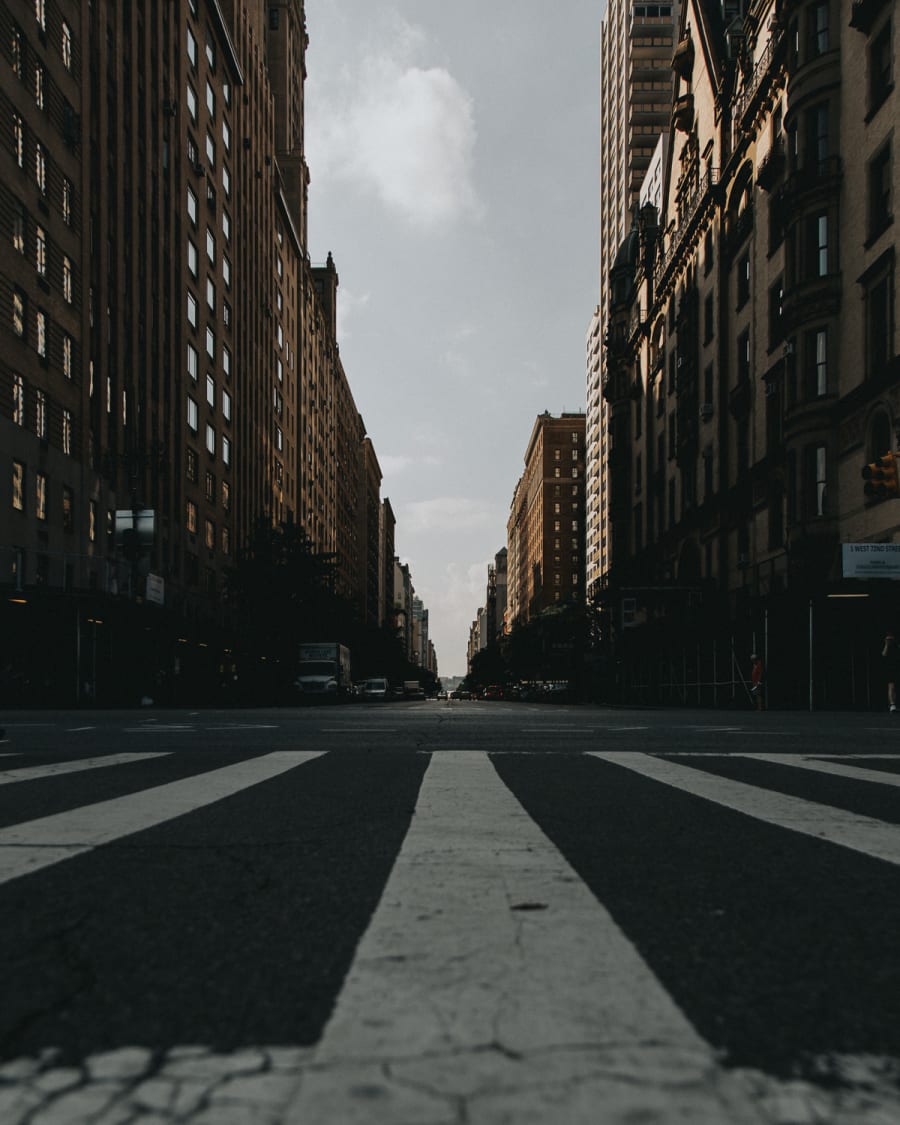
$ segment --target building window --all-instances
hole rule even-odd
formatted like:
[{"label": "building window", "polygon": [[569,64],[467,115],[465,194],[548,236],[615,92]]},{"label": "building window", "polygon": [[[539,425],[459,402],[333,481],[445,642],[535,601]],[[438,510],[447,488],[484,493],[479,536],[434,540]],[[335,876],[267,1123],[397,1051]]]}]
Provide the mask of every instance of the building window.
[{"label": "building window", "polygon": [[12,506],[14,510],[24,511],[25,507],[25,467],[23,463],[13,459],[12,466]]},{"label": "building window", "polygon": [[825,53],[829,46],[829,5],[828,0],[812,5],[809,11],[809,20],[808,57],[813,58]]},{"label": "building window", "polygon": [[39,28],[42,33],[46,33],[46,0],[34,0],[35,18]]},{"label": "building window", "polygon": [[891,23],[887,22],[872,42],[868,56],[869,78],[869,113],[873,113],[885,100],[893,87],[892,75],[893,57],[891,37]]},{"label": "building window", "polygon": [[820,277],[826,277],[828,273],[828,221],[827,214],[820,214],[811,219],[815,253],[814,266],[814,275]]},{"label": "building window", "polygon": [[192,293],[188,290],[187,297],[187,318],[189,323],[193,328],[197,328],[197,303],[196,299]]},{"label": "building window", "polygon": [[46,195],[46,158],[43,148],[40,143],[35,143],[35,181],[39,191],[42,195]]},{"label": "building window", "polygon": [[206,396],[208,405],[213,409],[215,405],[215,383],[212,375],[207,373],[206,384]]},{"label": "building window", "polygon": [[206,351],[209,359],[214,362],[215,356],[215,337],[211,328],[207,326],[206,333]]},{"label": "building window", "polygon": [[230,243],[230,218],[227,211],[223,208],[222,211],[222,227],[223,233],[226,243]]},{"label": "building window", "polygon": [[214,427],[207,422],[205,432],[206,442],[206,448],[209,453],[214,456],[216,451],[216,435]]},{"label": "building window", "polygon": [[12,391],[13,397],[13,410],[12,419],[15,424],[21,427],[25,426],[25,385],[23,376],[19,374],[14,374]]},{"label": "building window", "polygon": [[198,353],[195,347],[189,341],[187,344],[187,372],[192,382],[196,382],[198,377]]},{"label": "building window", "polygon": [[97,533],[97,501],[92,499],[89,501],[88,522],[88,536],[91,543],[95,542]]},{"label": "building window", "polygon": [[187,423],[192,432],[196,433],[198,430],[198,421],[199,419],[197,402],[192,397],[188,396],[187,401]]},{"label": "building window", "polygon": [[748,301],[750,294],[750,261],[749,254],[744,254],[740,260],[738,265],[737,282],[737,308],[740,309]]},{"label": "building window", "polygon": [[25,212],[23,204],[16,199],[13,206],[12,243],[14,250],[24,255],[25,249]]},{"label": "building window", "polygon": [[783,303],[784,293],[783,282],[781,278],[769,289],[769,344],[770,348],[783,339],[784,332],[783,311]]},{"label": "building window", "polygon": [[205,137],[205,148],[207,160],[210,169],[214,169],[215,165],[215,142],[208,130]]},{"label": "building window", "polygon": [[198,201],[196,196],[192,189],[188,186],[187,191],[187,212],[192,226],[196,227],[197,223],[198,205]]},{"label": "building window", "polygon": [[185,466],[186,476],[189,481],[196,483],[198,478],[198,461],[197,452],[192,447],[188,446],[186,450]]},{"label": "building window", "polygon": [[868,237],[872,241],[889,226],[892,220],[891,199],[892,172],[891,147],[888,141],[869,163],[868,175],[869,191]]},{"label": "building window", "polygon": [[72,455],[73,421],[73,416],[71,410],[63,409],[62,434],[62,445],[64,454],[68,455]]},{"label": "building window", "polygon": [[806,115],[806,163],[810,171],[815,171],[823,166],[829,155],[829,121],[828,104],[824,103],[810,109]]},{"label": "building window", "polygon": [[45,105],[44,93],[45,79],[44,68],[39,62],[35,66],[35,77],[34,92],[36,105],[38,109],[43,110]]},{"label": "building window", "polygon": [[197,43],[190,27],[188,27],[186,40],[187,50],[187,54],[192,68],[196,71],[197,61]]},{"label": "building window", "polygon": [[279,452],[283,452],[283,431],[277,424],[275,427],[275,447]]},{"label": "building window", "polygon": [[73,346],[72,337],[64,333],[62,345],[62,361],[63,373],[66,379],[72,380],[73,376],[72,354]]},{"label": "building window", "polygon": [[35,391],[35,433],[41,440],[46,440],[47,436],[47,422],[48,414],[46,393],[42,390]]},{"label": "building window", "polygon": [[66,21],[62,21],[61,28],[61,57],[66,70],[72,71],[72,34],[71,29]]},{"label": "building window", "polygon": [[37,272],[40,277],[46,278],[47,258],[46,234],[42,226],[37,226],[35,230],[35,267]]},{"label": "building window", "polygon": [[193,242],[189,237],[187,245],[187,261],[189,272],[195,280],[198,273],[198,259],[197,248]]},{"label": "building window", "polygon": [[72,533],[74,529],[74,496],[71,488],[64,486],[63,491],[62,521],[63,525],[63,531]]},{"label": "building window", "polygon": [[42,310],[38,310],[36,314],[36,348],[38,356],[46,362],[47,356],[47,338],[46,315]]},{"label": "building window", "polygon": [[209,263],[213,266],[215,265],[215,238],[211,228],[207,225],[206,232],[206,250]]},{"label": "building window", "polygon": [[207,79],[206,86],[206,102],[208,114],[211,118],[215,116],[215,95],[211,85]]},{"label": "building window", "polygon": [[71,227],[72,219],[72,206],[73,186],[71,182],[65,177],[63,178],[61,211],[64,223]]},{"label": "building window", "polygon": [[827,515],[827,483],[826,479],[827,453],[825,446],[818,446],[813,449],[814,489],[814,515],[821,517]]},{"label": "building window", "polygon": [[230,554],[230,530],[226,527],[222,527],[221,532],[221,547],[222,553],[226,556]]},{"label": "building window", "polygon": [[223,162],[222,171],[222,186],[226,199],[230,199],[230,174],[228,169]]},{"label": "building window", "polygon": [[751,367],[751,356],[750,335],[749,330],[746,330],[738,337],[737,348],[738,378],[741,382],[749,380]]},{"label": "building window", "polygon": [[206,284],[207,304],[209,312],[214,315],[215,313],[216,304],[215,287],[213,281],[207,276]]},{"label": "building window", "polygon": [[222,440],[222,458],[223,462],[226,466],[230,466],[231,460],[231,442],[229,438],[223,435]]},{"label": "building window", "polygon": [[215,47],[212,30],[207,26],[205,34],[205,51],[208,65],[211,71],[215,71]]},{"label": "building window", "polygon": [[230,483],[226,481],[221,481],[221,502],[223,510],[227,513],[231,511],[230,490]]},{"label": "building window", "polygon": [[704,304],[704,344],[711,342],[714,337],[715,326],[714,315],[714,297],[711,292],[705,299]]},{"label": "building window", "polygon": [[222,137],[224,149],[226,153],[230,153],[230,129],[227,122],[223,117],[222,126]]},{"label": "building window", "polygon": [[894,277],[893,260],[890,252],[881,255],[871,269],[864,275],[866,339],[866,369],[868,378],[879,378],[883,375],[893,354],[894,294]]},{"label": "building window", "polygon": [[222,367],[226,378],[230,378],[231,374],[231,352],[227,345],[223,345],[222,358]]},{"label": "building window", "polygon": [[12,308],[12,326],[15,334],[19,337],[24,337],[25,333],[26,317],[26,299],[24,293],[18,289],[14,289],[13,293]]},{"label": "building window", "polygon": [[196,533],[197,527],[197,508],[195,503],[190,500],[186,500],[186,528],[191,533]]},{"label": "building window", "polygon": [[63,292],[63,297],[68,304],[73,304],[73,272],[71,262],[68,256],[63,256],[62,272]]},{"label": "building window", "polygon": [[206,498],[209,503],[214,504],[216,499],[216,481],[215,474],[210,471],[206,471],[205,478],[205,492]]},{"label": "building window", "polygon": [[807,359],[809,374],[809,391],[810,397],[820,397],[828,394],[827,349],[827,332],[824,328],[808,332],[806,340]]},{"label": "building window", "polygon": [[205,541],[206,547],[210,550],[214,550],[216,545],[215,526],[214,522],[208,518],[205,521]]},{"label": "building window", "polygon": [[45,474],[38,472],[35,478],[35,515],[38,520],[46,521],[47,517],[47,478]]}]

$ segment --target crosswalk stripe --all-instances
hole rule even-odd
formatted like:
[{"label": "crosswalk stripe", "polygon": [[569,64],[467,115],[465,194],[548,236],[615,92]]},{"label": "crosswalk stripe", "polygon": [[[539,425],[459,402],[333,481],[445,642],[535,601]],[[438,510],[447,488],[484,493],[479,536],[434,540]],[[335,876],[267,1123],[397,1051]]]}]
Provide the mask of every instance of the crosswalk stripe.
[{"label": "crosswalk stripe", "polygon": [[449,750],[431,758],[411,825],[373,918],[361,942],[334,1011],[283,1123],[333,1122],[393,1125],[398,1122],[466,1120],[472,1125],[517,1121],[564,1121],[569,1125],[595,1125],[601,1105],[604,1120],[684,1120],[699,1125],[758,1121],[714,1056],[611,917],[498,777],[485,753]]},{"label": "crosswalk stripe", "polygon": [[164,758],[172,752],[158,752],[126,753],[21,767],[0,772],[0,785],[49,777],[106,767],[110,767],[153,758]]},{"label": "crosswalk stripe", "polygon": [[892,774],[885,771],[868,769],[836,762],[828,762],[813,758],[800,757],[795,755],[756,753],[742,753],[735,756],[773,763],[822,773],[896,787],[900,787],[900,774]]},{"label": "crosswalk stripe", "polygon": [[825,805],[703,772],[702,768],[685,766],[673,761],[635,752],[591,752],[590,756],[600,759],[773,825],[830,842],[900,866],[900,826]]},{"label": "crosswalk stripe", "polygon": [[0,830],[0,884],[43,868],[209,805],[276,776],[319,756],[321,751],[278,751],[141,791],[30,821]]}]

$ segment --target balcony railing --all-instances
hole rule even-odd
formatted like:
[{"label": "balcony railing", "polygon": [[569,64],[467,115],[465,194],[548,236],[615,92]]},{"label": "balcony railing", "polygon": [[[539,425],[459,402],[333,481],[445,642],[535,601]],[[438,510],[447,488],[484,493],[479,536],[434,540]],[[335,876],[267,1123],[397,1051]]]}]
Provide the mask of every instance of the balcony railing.
[{"label": "balcony railing", "polygon": [[680,210],[680,223],[671,236],[665,253],[660,256],[654,277],[657,289],[681,246],[702,203],[706,200],[714,187],[718,182],[719,170],[711,167],[702,178],[693,192],[682,204]]},{"label": "balcony railing", "polygon": [[758,94],[769,77],[784,39],[784,32],[780,29],[774,29],[761,56],[757,61],[752,74],[743,91],[739,96],[736,102],[735,117],[738,122],[742,122],[745,115],[754,102]]}]

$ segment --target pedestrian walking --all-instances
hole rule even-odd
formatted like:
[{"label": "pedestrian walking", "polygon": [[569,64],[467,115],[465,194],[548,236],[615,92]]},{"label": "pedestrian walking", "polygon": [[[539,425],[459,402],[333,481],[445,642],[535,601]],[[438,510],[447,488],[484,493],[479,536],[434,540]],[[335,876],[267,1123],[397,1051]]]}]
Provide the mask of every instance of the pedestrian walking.
[{"label": "pedestrian walking", "polygon": [[761,656],[754,652],[751,656],[751,694],[757,711],[763,711],[765,708],[764,691],[764,665]]},{"label": "pedestrian walking", "polygon": [[897,712],[897,683],[900,678],[900,650],[893,631],[888,631],[885,636],[882,651],[882,660],[887,692],[889,712]]}]

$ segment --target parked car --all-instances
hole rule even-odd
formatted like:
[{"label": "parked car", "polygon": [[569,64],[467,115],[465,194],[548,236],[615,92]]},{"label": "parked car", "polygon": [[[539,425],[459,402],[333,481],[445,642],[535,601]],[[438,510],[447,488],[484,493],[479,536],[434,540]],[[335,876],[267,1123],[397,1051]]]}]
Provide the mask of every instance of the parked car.
[{"label": "parked car", "polygon": [[502,700],[505,696],[504,689],[499,685],[489,685],[484,689],[482,698],[485,700]]},{"label": "parked car", "polygon": [[420,700],[424,701],[426,697],[423,688],[417,679],[403,682],[403,698],[411,700]]},{"label": "parked car", "polygon": [[390,697],[390,691],[387,679],[383,677],[374,677],[366,680],[363,685],[362,696],[365,701],[375,701],[382,702],[387,701]]}]

